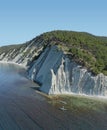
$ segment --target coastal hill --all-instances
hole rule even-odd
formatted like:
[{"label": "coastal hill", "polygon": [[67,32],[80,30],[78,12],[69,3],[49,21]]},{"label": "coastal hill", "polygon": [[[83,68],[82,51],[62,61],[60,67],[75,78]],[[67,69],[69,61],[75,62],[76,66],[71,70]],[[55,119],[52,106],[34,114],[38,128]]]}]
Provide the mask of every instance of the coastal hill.
[{"label": "coastal hill", "polygon": [[40,90],[44,92],[49,94],[66,93],[71,93],[73,92],[78,93],[82,93],[94,95],[106,95],[107,93],[107,41],[107,37],[95,36],[91,34],[83,32],[66,31],[62,31],[58,30],[59,31],[54,31],[45,33],[23,44],[6,46],[0,48],[0,60],[2,61],[13,62],[26,66],[28,70],[28,74],[30,79],[40,84],[41,85]]}]

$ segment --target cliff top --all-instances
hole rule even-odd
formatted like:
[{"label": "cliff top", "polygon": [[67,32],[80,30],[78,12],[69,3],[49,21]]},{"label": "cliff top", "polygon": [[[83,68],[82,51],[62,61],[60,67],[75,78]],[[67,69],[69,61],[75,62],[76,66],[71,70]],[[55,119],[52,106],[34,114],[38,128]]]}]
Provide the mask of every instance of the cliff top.
[{"label": "cliff top", "polygon": [[95,36],[91,34],[83,32],[64,31],[51,31],[53,32],[48,32],[43,34],[40,36],[45,42],[50,43],[56,44],[60,47],[59,48],[63,50],[67,53],[72,55],[73,59],[77,62],[78,62],[84,66],[85,66],[91,71],[96,74],[100,73],[101,72],[107,75],[107,37]]},{"label": "cliff top", "polygon": [[14,50],[12,49],[18,50],[23,47],[24,48],[28,46],[28,45],[37,46],[58,45],[57,46],[77,62],[83,66],[87,67],[87,68],[95,74],[101,73],[105,73],[103,74],[107,75],[107,37],[95,36],[91,34],[83,32],[66,31],[62,31],[58,30],[59,31],[53,31],[42,34],[39,36],[24,44],[7,46],[3,47],[0,48],[0,54],[2,54],[4,52],[8,53],[9,51]]}]

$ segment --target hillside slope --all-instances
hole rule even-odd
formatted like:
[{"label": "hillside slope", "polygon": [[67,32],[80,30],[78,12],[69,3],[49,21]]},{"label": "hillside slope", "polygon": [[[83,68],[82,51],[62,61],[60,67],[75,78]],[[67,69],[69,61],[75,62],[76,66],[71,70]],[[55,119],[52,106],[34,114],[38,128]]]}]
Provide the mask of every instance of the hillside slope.
[{"label": "hillside slope", "polygon": [[90,70],[96,74],[100,73],[101,72],[107,75],[107,54],[106,56],[107,50],[107,37],[100,37],[92,35],[87,33],[80,32],[63,31],[55,31],[47,33],[46,33],[42,35],[42,36],[46,43],[47,42],[53,42],[57,44],[62,49],[68,53],[71,54],[73,59],[80,64],[82,64],[82,66],[85,66]]},{"label": "hillside slope", "polygon": [[38,82],[41,86],[40,90],[46,93],[50,94],[67,93],[71,93],[73,92],[78,93],[82,93],[94,95],[107,95],[107,75],[107,62],[107,38],[105,37],[100,37],[96,36],[86,33],[81,32],[61,31],[53,31],[51,32],[45,33],[37,37],[32,40],[21,45],[9,46],[0,48],[0,60],[5,61],[10,61],[18,63],[28,67],[29,77],[34,81]]}]

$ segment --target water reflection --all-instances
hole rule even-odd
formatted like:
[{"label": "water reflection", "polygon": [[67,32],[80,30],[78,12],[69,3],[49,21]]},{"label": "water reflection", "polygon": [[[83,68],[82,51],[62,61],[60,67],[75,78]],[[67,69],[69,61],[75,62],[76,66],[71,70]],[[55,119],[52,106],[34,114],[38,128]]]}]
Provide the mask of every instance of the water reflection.
[{"label": "water reflection", "polygon": [[8,63],[0,63],[0,94],[2,90],[8,91],[7,90],[14,85],[15,85],[15,86],[19,84],[15,83],[19,81],[23,78],[23,73],[24,75],[26,71],[25,70],[25,69],[18,65],[16,65]]},{"label": "water reflection", "polygon": [[0,73],[4,72],[2,73],[9,73],[7,72],[11,73],[15,73],[23,71],[21,70],[25,70],[25,69],[18,65],[17,65],[10,63],[0,63]]}]

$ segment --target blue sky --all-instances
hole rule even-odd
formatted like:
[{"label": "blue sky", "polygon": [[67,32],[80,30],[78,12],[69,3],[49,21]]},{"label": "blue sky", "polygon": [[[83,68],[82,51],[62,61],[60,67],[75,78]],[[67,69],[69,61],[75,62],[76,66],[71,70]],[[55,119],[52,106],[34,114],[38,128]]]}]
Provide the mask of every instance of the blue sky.
[{"label": "blue sky", "polygon": [[103,36],[107,36],[107,0],[0,0],[0,46],[5,45],[12,44],[16,44],[25,42],[41,34],[41,33],[53,30],[64,30],[81,31],[88,32],[97,35]]}]

